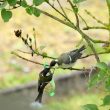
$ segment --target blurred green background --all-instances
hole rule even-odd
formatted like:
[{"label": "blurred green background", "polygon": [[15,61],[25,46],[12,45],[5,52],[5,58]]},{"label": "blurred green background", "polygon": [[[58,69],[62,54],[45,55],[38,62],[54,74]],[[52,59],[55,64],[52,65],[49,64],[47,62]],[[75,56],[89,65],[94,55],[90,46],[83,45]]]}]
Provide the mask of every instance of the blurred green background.
[{"label": "blurred green background", "polygon": [[[0,89],[8,88],[16,86],[20,84],[28,83],[34,80],[37,82],[38,74],[43,68],[43,67],[22,60],[11,54],[11,51],[18,49],[24,50],[25,51],[29,51],[24,45],[21,40],[18,40],[14,35],[14,30],[21,29],[23,30],[23,33],[24,37],[27,33],[31,36],[33,36],[33,28],[37,29],[36,30],[36,34],[37,46],[42,46],[43,44],[46,48],[43,50],[46,52],[51,56],[55,57],[59,55],[63,52],[65,52],[74,49],[79,41],[81,40],[81,36],[76,32],[69,28],[64,25],[61,24],[44,15],[42,15],[38,18],[31,16],[26,13],[24,9],[19,8],[15,10],[13,10],[13,16],[11,20],[7,23],[4,23],[2,19],[0,17]],[[60,104],[56,99],[47,104],[46,107],[49,105],[49,106],[48,110],[70,110],[72,107],[72,110],[79,110],[81,105],[88,103],[96,103],[100,105],[101,104],[101,100],[100,99],[103,95],[102,91],[100,94],[89,94],[80,96],[80,95],[72,97],[66,97],[65,95]],[[87,1],[80,4],[79,7],[79,12],[90,26],[96,26],[99,24],[95,21],[83,11],[86,9],[89,11],[99,19],[103,21],[103,22],[107,22],[108,20],[108,12],[105,0],[87,0]],[[108,32],[104,30],[88,30],[90,31],[85,31],[85,33],[96,39],[101,39],[106,40],[108,37]],[[75,66],[79,68],[86,67],[88,68],[93,66],[95,62],[94,56],[89,58],[81,60],[80,61],[79,59]],[[42,57],[38,56],[34,56],[33,58],[30,56],[25,54],[21,54],[22,56],[27,58],[31,60],[42,62],[50,62],[50,60],[44,60]],[[70,18],[74,19],[74,15],[71,11],[67,10],[68,6],[67,6],[65,1],[61,0],[61,2],[65,8],[66,11]],[[70,73],[70,71],[68,70],[64,70],[60,69],[55,71],[55,75],[66,74]],[[51,9],[50,11],[50,9],[47,5],[43,4],[41,8],[55,15],[58,15]],[[100,57],[102,61],[104,61],[109,62],[110,56],[110,55],[101,55]],[[85,26],[84,25],[81,20],[80,22],[81,26]],[[101,47],[101,44],[97,46]],[[103,108],[100,110],[104,110]]]}]

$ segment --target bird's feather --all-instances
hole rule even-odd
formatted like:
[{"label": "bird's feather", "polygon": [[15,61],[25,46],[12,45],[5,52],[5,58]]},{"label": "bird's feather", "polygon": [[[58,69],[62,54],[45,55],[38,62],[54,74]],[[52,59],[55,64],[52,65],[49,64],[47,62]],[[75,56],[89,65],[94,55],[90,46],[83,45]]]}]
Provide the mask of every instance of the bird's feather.
[{"label": "bird's feather", "polygon": [[[81,48],[74,50],[72,50],[72,51],[61,54],[60,57],[59,56],[57,63],[58,61],[58,65],[63,67],[64,65],[66,68],[71,67],[72,67],[77,60],[82,56],[82,52],[85,48],[84,44]],[[66,67],[66,66],[67,66],[68,67]]]}]

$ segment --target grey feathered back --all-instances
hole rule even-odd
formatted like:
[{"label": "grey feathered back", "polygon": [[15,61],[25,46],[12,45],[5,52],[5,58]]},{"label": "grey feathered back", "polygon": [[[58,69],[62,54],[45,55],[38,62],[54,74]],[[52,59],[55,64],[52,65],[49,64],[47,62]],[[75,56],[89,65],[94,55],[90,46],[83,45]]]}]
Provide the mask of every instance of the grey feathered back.
[{"label": "grey feathered back", "polygon": [[68,53],[71,57],[72,58],[72,62],[74,62],[82,56],[82,52],[85,48],[84,44],[81,48],[71,51]]},{"label": "grey feathered back", "polygon": [[[61,65],[62,63],[67,64],[73,63],[82,56],[82,52],[85,48],[84,44],[81,48],[75,50],[65,53],[61,54],[59,58],[58,59],[58,65]],[[71,56],[71,61],[70,59]]]}]

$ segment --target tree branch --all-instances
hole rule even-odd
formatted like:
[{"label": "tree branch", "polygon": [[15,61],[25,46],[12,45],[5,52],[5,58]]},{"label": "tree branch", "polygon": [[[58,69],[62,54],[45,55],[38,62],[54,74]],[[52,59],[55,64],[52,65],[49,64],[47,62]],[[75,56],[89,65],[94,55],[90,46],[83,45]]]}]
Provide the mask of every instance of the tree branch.
[{"label": "tree branch", "polygon": [[[110,53],[110,51],[104,51],[106,52],[102,52],[96,53],[99,55],[106,54]],[[85,56],[84,56],[79,59],[83,59],[94,55],[95,54],[90,54]]]},{"label": "tree branch", "polygon": [[[83,32],[78,28],[80,27],[76,27],[70,20],[70,22],[66,22],[48,13],[44,11],[37,8],[40,12],[47,16],[48,16],[53,19],[60,22],[61,23],[66,25],[78,31],[87,42],[90,47],[92,50],[94,54],[97,61],[98,63],[100,61],[98,55],[97,55],[95,50],[93,46],[89,40],[91,40],[89,36],[88,36]],[[67,17],[66,19],[68,19]]]},{"label": "tree branch", "polygon": [[[13,52],[10,53],[26,61],[36,64],[43,66],[45,65],[39,62],[33,61],[23,57],[17,53],[13,51]],[[84,69],[72,68],[68,68],[56,67],[51,68],[54,69],[65,69],[72,70],[83,71],[87,71],[89,69]]]},{"label": "tree branch", "polygon": [[12,50],[11,54],[15,55],[20,58],[26,61],[31,62],[35,64],[37,64],[43,66],[44,64],[30,60],[21,56],[15,52],[13,51]]},{"label": "tree branch", "polygon": [[110,28],[108,27],[95,26],[86,26],[88,27],[84,27],[83,30],[87,30],[94,29],[99,29],[110,30]]},{"label": "tree branch", "polygon": [[94,54],[97,61],[98,62],[100,62],[100,60],[94,47],[92,43],[91,44],[91,40],[89,36],[85,34],[85,33],[78,28],[77,29],[77,30],[82,36],[86,41],[87,42],[89,47],[90,47]]},{"label": "tree branch", "polygon": [[67,19],[68,17],[66,13],[61,4],[59,0],[57,0],[58,3],[62,11],[66,17]]},{"label": "tree branch", "polygon": [[[64,15],[67,13],[63,14],[60,12],[60,11],[47,1],[46,1],[49,6],[51,7],[63,17],[69,22],[74,25],[73,22],[71,22],[69,18],[67,18],[69,17]],[[64,10],[63,9],[63,11],[64,11]],[[54,15],[54,17],[55,17],[55,16]]]},{"label": "tree branch", "polygon": [[76,27],[79,27],[79,20],[78,15],[75,11],[76,4],[75,7],[70,0],[67,0],[67,3],[68,1],[70,5],[74,12],[76,19]]},{"label": "tree branch", "polygon": [[106,27],[108,24],[104,23],[91,14],[88,10],[85,10],[86,13],[99,23]]},{"label": "tree branch", "polygon": [[[109,0],[106,0],[106,2],[108,7],[108,11],[109,15],[108,13],[109,17],[109,21],[108,19],[109,22],[108,24],[109,24],[110,27],[110,2]],[[109,32],[109,42],[110,40],[110,30],[108,30]]]}]

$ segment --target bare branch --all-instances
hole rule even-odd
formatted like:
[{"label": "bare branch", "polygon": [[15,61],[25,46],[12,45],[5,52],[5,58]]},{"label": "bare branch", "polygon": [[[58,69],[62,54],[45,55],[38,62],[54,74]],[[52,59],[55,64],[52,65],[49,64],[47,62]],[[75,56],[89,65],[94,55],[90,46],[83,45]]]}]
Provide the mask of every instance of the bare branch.
[{"label": "bare branch", "polygon": [[100,20],[98,19],[94,16],[87,10],[85,10],[86,13],[99,23],[103,25],[103,26],[107,26],[109,24],[104,23]]},{"label": "bare branch", "polygon": [[[43,66],[44,66],[44,64],[34,61],[28,59],[23,57],[17,53],[16,52],[12,52],[10,53],[26,61],[36,64]],[[84,71],[88,71],[88,69],[84,69],[74,68],[66,68],[58,67],[54,67],[50,69],[66,69],[71,70]]]},{"label": "bare branch", "polygon": [[67,15],[61,4],[59,0],[57,0],[58,3],[62,11],[67,18],[69,17]]},{"label": "bare branch", "polygon": [[[71,21],[70,20],[67,16],[64,15],[67,13],[63,14],[60,12],[60,11],[47,1],[46,1],[49,6],[51,7],[63,17],[69,22],[73,25],[75,24]],[[64,11],[64,10],[63,9],[63,11]]]},{"label": "bare branch", "polygon": [[30,60],[21,56],[15,52],[14,51],[10,53],[14,55],[15,55],[20,58],[26,61],[31,62],[35,64],[42,65],[43,67],[44,64]]},{"label": "bare branch", "polygon": [[[74,11],[74,12],[76,19],[76,27],[79,27],[79,21],[78,14]],[[73,5],[71,1],[69,0],[66,1],[69,2],[70,5],[72,9],[75,10],[76,5]]]},{"label": "bare branch", "polygon": [[[107,0],[106,1],[108,7],[108,11],[109,15],[108,13],[109,17],[109,21],[108,19],[109,22],[108,25],[109,23],[109,27],[110,25],[110,2]],[[110,40],[110,30],[108,30],[109,34],[109,42]]]},{"label": "bare branch", "polygon": [[108,27],[95,26],[86,26],[88,27],[84,27],[83,30],[87,30],[94,29],[101,29],[106,30],[110,30],[110,28]]},{"label": "bare branch", "polygon": [[34,33],[33,33],[35,46],[35,51],[37,49],[37,45],[36,38],[35,28],[33,28]]},{"label": "bare branch", "polygon": [[[104,51],[106,52],[102,52],[96,53],[99,55],[106,54],[110,53],[110,51]],[[90,54],[85,56],[84,56],[79,59],[83,59],[94,55],[95,54]]]}]

